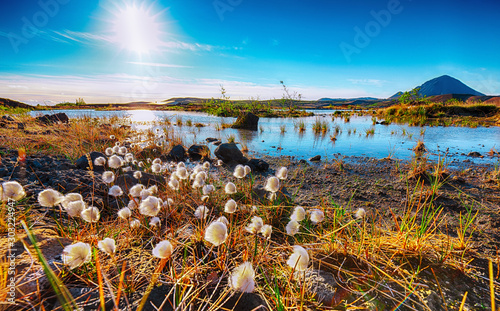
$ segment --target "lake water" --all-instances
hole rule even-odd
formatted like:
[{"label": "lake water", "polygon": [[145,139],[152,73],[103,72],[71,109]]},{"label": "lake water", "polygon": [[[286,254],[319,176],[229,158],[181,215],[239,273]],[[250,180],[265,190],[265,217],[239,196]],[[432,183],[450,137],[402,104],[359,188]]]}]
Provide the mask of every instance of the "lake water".
[{"label": "lake water", "polygon": [[[457,165],[467,159],[477,163],[489,164],[498,162],[499,158],[490,158],[486,153],[493,148],[500,151],[500,127],[480,127],[476,128],[456,127],[414,127],[399,124],[381,125],[372,125],[371,117],[351,115],[349,123],[340,118],[332,118],[333,111],[311,110],[317,116],[300,118],[259,118],[259,131],[228,129],[218,129],[221,123],[232,123],[236,119],[218,117],[198,112],[158,111],[139,110],[125,111],[65,110],[55,110],[48,113],[64,112],[71,118],[79,117],[84,115],[94,117],[118,117],[130,120],[136,128],[142,129],[150,127],[158,127],[153,122],[169,119],[172,123],[171,128],[177,136],[181,136],[187,147],[193,143],[205,143],[206,137],[214,137],[225,142],[233,135],[236,141],[248,147],[250,154],[267,154],[273,156],[286,155],[306,159],[316,155],[321,155],[323,159],[332,159],[336,156],[365,156],[379,158],[390,156],[400,159],[410,159],[413,154],[412,148],[418,140],[422,140],[430,153],[430,158],[436,160],[448,150],[449,163]],[[328,125],[328,131],[324,134],[314,134],[313,125],[317,120],[326,121]],[[465,155],[474,150],[485,156],[484,158],[470,158]],[[295,125],[303,120],[306,130],[301,134]],[[192,124],[201,123],[206,126],[200,128],[185,125],[187,120],[191,120]],[[335,141],[331,139],[336,127],[340,129]],[[183,126],[174,125],[178,119],[182,120]],[[367,135],[366,130],[374,129],[373,135]],[[210,144],[211,151],[216,148]],[[41,112],[33,112],[34,116]]]}]

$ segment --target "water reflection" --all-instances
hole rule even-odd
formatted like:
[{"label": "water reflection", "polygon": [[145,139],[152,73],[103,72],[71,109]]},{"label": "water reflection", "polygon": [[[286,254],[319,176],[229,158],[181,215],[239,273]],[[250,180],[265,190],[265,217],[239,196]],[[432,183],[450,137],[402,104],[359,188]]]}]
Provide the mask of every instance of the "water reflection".
[{"label": "water reflection", "polygon": [[[413,127],[395,124],[373,126],[371,117],[367,117],[352,115],[349,120],[327,116],[320,119],[328,124],[328,131],[323,134],[314,134],[312,127],[317,117],[308,117],[296,119],[263,118],[259,119],[259,131],[239,130],[221,127],[234,122],[235,118],[222,118],[194,112],[160,111],[137,110],[131,111],[58,110],[50,113],[64,112],[71,118],[82,116],[130,118],[135,129],[158,131],[166,138],[182,138],[185,144],[198,143],[206,143],[205,138],[212,137],[224,142],[233,137],[252,152],[265,152],[271,155],[292,155],[302,158],[308,158],[318,154],[332,158],[333,154],[351,155],[358,156],[363,155],[381,158],[391,156],[396,158],[409,159],[413,153],[411,149],[419,139],[423,140],[433,159],[437,159],[440,151],[449,148],[449,155],[457,158],[461,161],[466,159],[466,154],[474,150],[485,155],[492,148],[498,149],[498,141],[494,137],[500,137],[500,127],[485,127],[471,128],[433,126],[435,127]],[[482,159],[473,159],[474,162],[493,162],[498,160],[486,156]],[[370,129],[374,129],[373,134],[366,135]],[[197,123],[201,123],[204,127],[195,127]],[[183,126],[176,125],[178,119]],[[209,144],[211,151],[216,148]],[[332,135],[337,139],[332,142]],[[193,125],[188,125],[188,119]],[[40,112],[31,112],[35,115]]]}]

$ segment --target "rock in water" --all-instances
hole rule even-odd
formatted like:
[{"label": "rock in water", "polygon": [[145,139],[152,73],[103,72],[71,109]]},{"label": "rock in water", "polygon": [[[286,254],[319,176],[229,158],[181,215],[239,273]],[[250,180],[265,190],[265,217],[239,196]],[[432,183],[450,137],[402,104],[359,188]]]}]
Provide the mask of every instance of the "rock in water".
[{"label": "rock in water", "polygon": [[321,161],[321,157],[320,155],[316,155],[316,156],[310,158],[309,161],[313,162],[317,162]]},{"label": "rock in water", "polygon": [[246,112],[246,113],[238,117],[237,119],[231,127],[231,128],[238,129],[244,129],[257,131],[258,129],[258,125],[259,117],[250,112]]},{"label": "rock in water", "polygon": [[248,160],[242,153],[238,148],[235,143],[223,143],[218,146],[214,152],[215,155],[225,163],[228,164],[243,164],[249,161]]},{"label": "rock in water", "polygon": [[185,161],[186,159],[186,151],[183,145],[177,145],[173,147],[168,154],[167,157],[168,158],[174,161]]},{"label": "rock in water", "polygon": [[49,115],[49,114],[42,116],[36,117],[36,120],[41,123],[45,125],[49,125],[55,123],[60,123],[58,122],[65,123],[69,123],[69,119],[67,115],[64,113],[57,113],[55,114]]},{"label": "rock in water", "polygon": [[76,162],[76,166],[81,169],[85,170],[89,170],[90,168],[89,159],[90,159],[94,171],[104,171],[104,167],[102,166],[95,166],[94,162],[96,158],[101,157],[107,158],[104,154],[99,152],[94,151],[89,154],[84,155],[77,160]]}]

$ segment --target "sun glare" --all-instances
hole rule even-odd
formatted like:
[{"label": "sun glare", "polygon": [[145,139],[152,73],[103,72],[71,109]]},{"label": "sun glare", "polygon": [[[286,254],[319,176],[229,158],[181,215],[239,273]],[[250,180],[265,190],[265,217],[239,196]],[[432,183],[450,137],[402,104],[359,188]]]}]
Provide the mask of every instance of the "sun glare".
[{"label": "sun glare", "polygon": [[124,6],[119,8],[113,13],[114,19],[112,22],[112,29],[115,42],[122,48],[140,54],[147,54],[158,50],[162,43],[161,38],[163,34],[162,29],[162,23],[158,20],[160,13],[156,14],[152,12],[152,6],[146,7],[143,5],[139,5],[135,4],[124,4]]}]

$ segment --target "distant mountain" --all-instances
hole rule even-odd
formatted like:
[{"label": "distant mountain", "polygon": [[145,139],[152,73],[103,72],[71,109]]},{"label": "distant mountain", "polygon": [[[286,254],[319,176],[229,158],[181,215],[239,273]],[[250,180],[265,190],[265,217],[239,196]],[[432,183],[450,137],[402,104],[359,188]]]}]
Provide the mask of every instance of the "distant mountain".
[{"label": "distant mountain", "polygon": [[[479,92],[471,88],[460,81],[459,80],[447,75],[444,75],[428,81],[421,85],[419,93],[422,96],[432,96],[450,94],[464,94],[478,96],[485,96],[485,94]],[[390,99],[396,99],[400,97],[403,93],[399,92],[389,98]]]}]

